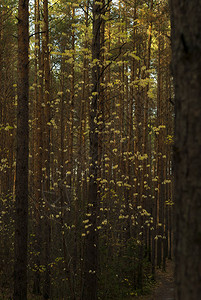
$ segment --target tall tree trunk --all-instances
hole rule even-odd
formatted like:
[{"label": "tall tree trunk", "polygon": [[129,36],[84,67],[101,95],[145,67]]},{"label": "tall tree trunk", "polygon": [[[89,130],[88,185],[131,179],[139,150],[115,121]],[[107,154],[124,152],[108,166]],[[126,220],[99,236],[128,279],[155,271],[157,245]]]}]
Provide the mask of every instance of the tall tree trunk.
[{"label": "tall tree trunk", "polygon": [[201,221],[201,159],[200,155],[201,143],[201,101],[200,97],[201,93],[201,37],[200,33],[201,25],[201,1],[195,0],[187,1],[175,0],[171,0],[172,34],[172,47],[173,53],[172,64],[175,88],[175,112],[176,116],[175,125],[174,167],[175,173],[175,233],[176,243],[175,247],[176,265],[176,273],[177,299],[188,300],[186,299],[196,300],[200,298],[201,292]]},{"label": "tall tree trunk", "polygon": [[[42,47],[43,45],[44,65],[44,77],[45,81],[44,88],[45,88],[44,95],[45,108],[44,113],[45,117],[44,132],[44,145],[45,151],[44,155],[45,173],[45,189],[47,193],[48,197],[50,197],[50,192],[49,194],[50,188],[50,129],[49,125],[50,119],[50,71],[49,50],[48,46],[49,42],[49,31],[48,8],[48,0],[43,0],[44,25],[43,26],[44,31],[43,40]],[[45,265],[46,269],[43,290],[43,299],[50,299],[50,262],[51,240],[51,231],[49,217],[49,208],[50,207],[46,206],[46,212],[44,228],[45,240]],[[49,198],[46,200],[50,200]]]},{"label": "tall tree trunk", "polygon": [[27,298],[27,247],[28,225],[28,158],[29,150],[28,146],[29,136],[28,120],[29,80],[29,59],[28,55],[29,43],[29,34],[28,11],[28,0],[19,0],[18,15],[18,96],[17,119],[17,143],[16,166],[16,208],[15,231],[15,252],[14,275],[14,290],[13,299],[26,300]]},{"label": "tall tree trunk", "polygon": [[[34,139],[34,147],[33,151],[34,163],[34,178],[35,182],[34,186],[35,204],[35,229],[36,239],[34,247],[34,251],[41,253],[41,222],[40,215],[42,195],[42,148],[43,144],[42,133],[42,107],[41,105],[43,101],[43,81],[42,58],[40,44],[40,0],[35,0],[35,22],[36,20],[35,29],[35,82],[35,119],[36,125]],[[41,273],[39,270],[39,266],[41,263],[41,254],[35,257],[35,262],[37,266],[37,270],[34,272],[33,293],[37,295],[41,294],[40,284],[41,278]]]},{"label": "tall tree trunk", "polygon": [[91,224],[89,232],[86,237],[85,262],[84,286],[83,293],[83,300],[97,300],[97,282],[98,260],[98,235],[96,227],[97,227],[97,204],[98,195],[97,191],[98,151],[98,128],[97,124],[98,118],[98,104],[100,96],[100,67],[99,63],[100,59],[100,51],[101,47],[100,42],[101,37],[100,33],[101,23],[101,5],[94,0],[93,5],[93,29],[92,52],[92,58],[95,62],[92,71],[92,96],[90,108],[90,160],[91,158],[89,173],[90,179],[89,183],[88,202],[88,206],[89,224]]}]

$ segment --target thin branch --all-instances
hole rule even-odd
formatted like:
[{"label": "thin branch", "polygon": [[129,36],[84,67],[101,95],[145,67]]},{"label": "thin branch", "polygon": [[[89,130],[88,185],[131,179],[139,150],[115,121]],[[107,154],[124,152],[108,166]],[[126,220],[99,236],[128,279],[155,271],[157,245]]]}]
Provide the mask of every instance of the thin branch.
[{"label": "thin branch", "polygon": [[40,32],[31,33],[33,34],[29,35],[29,39],[30,38],[35,35],[39,34],[46,33],[46,31],[38,31]]}]

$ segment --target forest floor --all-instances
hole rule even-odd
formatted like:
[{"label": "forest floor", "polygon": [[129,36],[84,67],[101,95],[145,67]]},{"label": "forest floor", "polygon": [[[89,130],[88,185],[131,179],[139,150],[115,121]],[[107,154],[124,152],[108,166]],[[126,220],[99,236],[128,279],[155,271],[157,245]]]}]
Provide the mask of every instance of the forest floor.
[{"label": "forest floor", "polygon": [[150,295],[136,297],[129,299],[132,300],[174,300],[176,299],[175,294],[175,290],[174,277],[173,272],[174,274],[174,263],[171,261],[167,261],[167,264],[166,271],[163,271],[159,269],[156,270],[156,283],[151,291]]},{"label": "forest floor", "polygon": [[[167,261],[166,271],[162,271],[161,269],[157,269],[156,272],[156,282],[148,295],[131,297],[132,298],[128,298],[128,300],[174,300],[176,299],[175,294],[175,290],[174,277],[173,272],[174,274],[174,263],[171,261]],[[3,300],[12,299],[12,295],[9,295],[8,291],[3,291],[5,292],[4,294],[1,290],[0,293],[0,300]],[[32,297],[28,299],[32,299],[31,300],[37,299],[38,300],[43,298],[37,297]]]}]

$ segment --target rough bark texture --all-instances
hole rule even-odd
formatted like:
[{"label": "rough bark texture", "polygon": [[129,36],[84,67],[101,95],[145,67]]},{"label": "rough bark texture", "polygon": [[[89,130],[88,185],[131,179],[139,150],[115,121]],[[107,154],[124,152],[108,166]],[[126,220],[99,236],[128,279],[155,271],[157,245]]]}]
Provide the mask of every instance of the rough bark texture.
[{"label": "rough bark texture", "polygon": [[15,254],[14,277],[14,291],[13,300],[27,300],[27,238],[28,216],[28,143],[28,95],[29,89],[28,72],[29,74],[28,61],[29,35],[28,30],[28,0],[19,0],[18,19],[18,96],[17,119],[17,139],[16,174],[16,209],[15,232]]},{"label": "rough bark texture", "polygon": [[201,0],[171,0],[172,26],[172,44],[173,56],[172,63],[175,87],[175,105],[176,109],[175,140],[175,147],[174,151],[175,159],[175,208],[176,206],[175,218],[176,232],[175,230],[176,242],[175,250],[176,258],[176,273],[177,299],[185,300],[189,299],[194,300],[200,299],[201,291],[201,189],[201,89]]}]

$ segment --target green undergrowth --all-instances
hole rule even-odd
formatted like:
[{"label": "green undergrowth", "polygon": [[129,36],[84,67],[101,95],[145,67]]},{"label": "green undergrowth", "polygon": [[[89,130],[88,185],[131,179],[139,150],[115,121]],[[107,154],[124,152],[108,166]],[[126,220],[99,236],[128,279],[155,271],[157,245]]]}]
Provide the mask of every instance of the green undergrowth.
[{"label": "green undergrowth", "polygon": [[99,281],[99,299],[104,300],[108,300],[113,299],[118,300],[136,296],[149,294],[153,286],[154,282],[151,275],[151,265],[146,256],[145,255],[145,249],[134,239],[130,239],[127,243],[119,245],[115,245],[115,251],[114,253],[112,247],[107,247],[107,245],[102,244],[100,248],[101,264],[101,269]]}]

